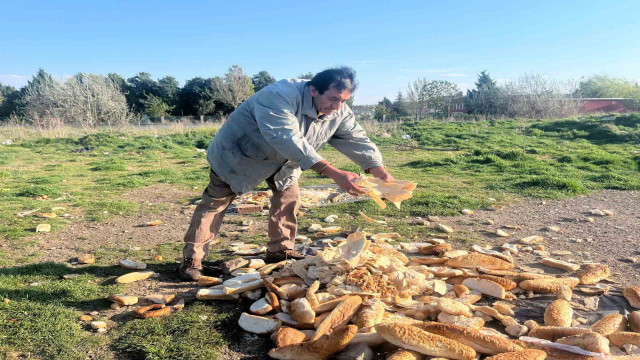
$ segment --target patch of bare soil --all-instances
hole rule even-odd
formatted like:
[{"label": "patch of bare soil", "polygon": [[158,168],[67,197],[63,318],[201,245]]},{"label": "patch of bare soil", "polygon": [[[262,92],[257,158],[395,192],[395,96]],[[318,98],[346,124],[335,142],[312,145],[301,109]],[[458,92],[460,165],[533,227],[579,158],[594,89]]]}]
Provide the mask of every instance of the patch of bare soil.
[{"label": "patch of bare soil", "polygon": [[[454,225],[457,233],[468,234],[470,239],[478,239],[478,243],[499,246],[505,243],[515,243],[521,238],[532,235],[539,235],[545,238],[542,243],[552,258],[578,263],[595,262],[607,264],[612,270],[611,279],[626,286],[640,286],[640,275],[637,271],[640,265],[632,262],[635,257],[640,262],[640,191],[626,191],[606,190],[589,195],[555,201],[529,200],[493,210],[481,210],[467,216],[443,217],[442,222]],[[542,257],[529,253],[521,252],[514,257],[517,264],[536,265]],[[591,209],[609,210],[614,212],[614,216],[595,216],[590,213]],[[506,231],[510,237],[498,237],[494,232],[499,229]],[[570,255],[553,255],[553,251],[571,251]],[[547,230],[548,225],[559,227],[557,232]],[[518,229],[505,228],[504,225],[517,225]],[[492,220],[494,224],[488,225],[486,220]],[[545,267],[545,271],[552,272],[551,268]],[[593,222],[587,221],[589,217],[593,218]]]}]

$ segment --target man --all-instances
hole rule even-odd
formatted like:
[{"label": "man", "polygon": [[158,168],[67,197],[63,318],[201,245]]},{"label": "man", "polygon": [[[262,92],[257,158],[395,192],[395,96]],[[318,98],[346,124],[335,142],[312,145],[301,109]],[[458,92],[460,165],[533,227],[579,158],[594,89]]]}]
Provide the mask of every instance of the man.
[{"label": "man", "polygon": [[273,194],[269,214],[266,262],[277,262],[288,258],[299,259],[304,256],[294,250],[299,204],[299,191],[297,181],[303,170],[311,169],[332,179],[345,191],[353,195],[363,194],[363,190],[354,184],[357,174],[336,169],[316,152],[323,144],[328,143],[348,157],[368,173],[386,181],[394,180],[383,166],[381,154],[355,120],[353,113],[344,103],[350,99],[357,86],[354,71],[346,66],[326,70],[316,75],[311,81],[293,80],[283,80],[264,88],[242,103],[228,118],[209,146],[206,156],[210,165],[210,181],[193,215],[190,226],[184,238],[183,260],[178,272],[182,280],[195,281],[202,275],[202,261],[208,253],[210,242],[216,240],[226,209],[238,194],[249,192],[265,179]]}]

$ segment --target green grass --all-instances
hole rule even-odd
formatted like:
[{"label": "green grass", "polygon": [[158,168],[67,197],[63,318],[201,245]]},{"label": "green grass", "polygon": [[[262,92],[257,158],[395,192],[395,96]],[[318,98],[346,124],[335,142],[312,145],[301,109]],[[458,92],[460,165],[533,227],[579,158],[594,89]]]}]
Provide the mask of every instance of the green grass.
[{"label": "green grass", "polygon": [[[161,244],[151,251],[104,246],[96,251],[96,265],[72,268],[64,264],[36,263],[39,252],[28,254],[21,250],[41,242],[34,232],[37,223],[50,222],[53,234],[67,225],[66,218],[39,219],[32,216],[18,217],[16,213],[36,209],[40,212],[68,213],[97,223],[114,216],[166,211],[166,208],[137,203],[121,196],[132,189],[163,183],[200,191],[206,184],[208,175],[205,155],[195,150],[205,148],[213,135],[211,129],[164,134],[156,136],[142,133],[104,132],[59,138],[26,138],[0,150],[0,239],[5,244],[0,252],[0,298],[11,299],[7,304],[0,303],[0,358],[110,359],[114,357],[143,359],[215,359],[220,345],[237,340],[236,320],[242,307],[237,304],[199,303],[189,305],[184,311],[165,318],[123,322],[103,336],[98,336],[76,320],[83,312],[108,309],[107,295],[128,289],[114,285],[112,279],[126,271],[109,265],[124,257],[147,262],[152,270],[165,275],[172,273],[181,247],[179,242]],[[493,203],[508,203],[523,197],[560,199],[602,189],[640,189],[640,154],[636,153],[640,140],[640,115],[628,115],[605,121],[598,117],[552,121],[513,120],[469,122],[465,123],[426,121],[395,125],[391,138],[372,137],[383,153],[387,167],[396,178],[416,181],[419,185],[412,198],[397,209],[392,205],[382,211],[370,200],[311,209],[300,220],[300,227],[304,228],[330,214],[341,214],[335,224],[347,229],[355,225],[373,232],[397,231],[406,239],[428,235],[434,229],[408,224],[407,217],[458,213],[462,208],[477,209]],[[362,172],[336,150],[326,147],[321,152],[328,160],[343,169]],[[326,184],[328,179],[306,171],[301,185]],[[388,221],[389,227],[367,223],[358,216],[357,211]],[[264,234],[245,233],[238,240],[260,243],[267,241]],[[468,243],[476,241],[473,233],[455,233],[456,240]],[[455,151],[430,151],[419,148],[459,148]],[[61,276],[68,273],[80,273],[78,277],[64,281]],[[163,255],[163,261],[150,260],[156,255]],[[410,140],[401,139],[402,134],[412,135]],[[36,200],[45,194],[48,200]]]}]

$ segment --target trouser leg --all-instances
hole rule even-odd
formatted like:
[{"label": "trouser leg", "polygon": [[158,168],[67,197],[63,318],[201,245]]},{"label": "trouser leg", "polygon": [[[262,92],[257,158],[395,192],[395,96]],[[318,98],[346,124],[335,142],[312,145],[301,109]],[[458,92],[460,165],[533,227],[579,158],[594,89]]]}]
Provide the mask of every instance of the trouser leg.
[{"label": "trouser leg", "polygon": [[283,191],[278,191],[274,183],[273,176],[265,180],[273,193],[270,200],[271,206],[269,211],[268,230],[269,241],[267,244],[267,251],[272,252],[282,252],[286,250],[294,249],[295,240],[297,228],[297,215],[300,203],[298,183],[296,182]]},{"label": "trouser leg", "polygon": [[224,218],[227,209],[236,196],[232,191],[229,185],[222,181],[215,173],[212,168],[210,172],[210,181],[207,187],[203,193],[201,202],[197,206],[191,220],[190,226],[184,237],[185,245],[183,249],[183,254],[184,258],[189,258],[200,261],[208,255],[209,247],[210,242],[216,239]]}]

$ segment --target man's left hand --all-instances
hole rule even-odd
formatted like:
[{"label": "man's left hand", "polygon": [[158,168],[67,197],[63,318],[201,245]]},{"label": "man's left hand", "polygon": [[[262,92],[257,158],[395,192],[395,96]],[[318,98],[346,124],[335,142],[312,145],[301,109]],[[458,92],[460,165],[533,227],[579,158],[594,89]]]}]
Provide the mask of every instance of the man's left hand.
[{"label": "man's left hand", "polygon": [[382,166],[378,167],[375,167],[368,169],[369,173],[375,177],[380,179],[386,182],[393,181],[394,179],[392,175]]}]

